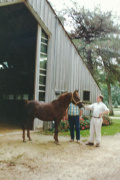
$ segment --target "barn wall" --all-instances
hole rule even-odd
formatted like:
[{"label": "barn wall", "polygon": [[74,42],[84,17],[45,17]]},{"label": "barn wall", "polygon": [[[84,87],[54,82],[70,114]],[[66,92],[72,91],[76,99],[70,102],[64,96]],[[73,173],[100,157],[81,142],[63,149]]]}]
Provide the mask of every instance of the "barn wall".
[{"label": "barn wall", "polygon": [[22,2],[27,2],[29,6],[33,9],[33,14],[35,11],[35,18],[37,13],[40,19],[43,23],[45,28],[45,31],[47,31],[49,36],[48,51],[48,55],[47,74],[46,95],[46,101],[50,101],[56,98],[55,91],[59,90],[64,91],[74,91],[75,89],[79,89],[79,92],[82,100],[83,94],[83,90],[88,90],[91,92],[90,99],[91,102],[95,102],[97,94],[100,93],[100,90],[88,69],[87,68],[85,64],[79,55],[75,47],[69,38],[63,27],[56,16],[54,12],[47,1],[45,0],[29,0],[25,1],[21,0],[0,0],[0,6],[4,5],[17,3]]},{"label": "barn wall", "polygon": [[[96,101],[96,96],[101,92],[99,88],[88,69],[78,53],[75,47],[68,36],[53,10],[47,0],[28,0],[24,1],[26,5],[37,20],[40,25],[44,30],[47,34],[49,38],[48,45],[48,60],[47,64],[46,97],[46,102],[49,102],[56,98],[55,92],[58,91],[64,92],[65,91],[72,92],[76,89],[79,89],[79,93],[82,101],[83,99],[83,91],[87,90],[90,91],[90,101],[91,103],[95,101]],[[10,2],[15,3],[19,2],[19,0],[0,0],[0,5]]]},{"label": "barn wall", "polygon": [[46,0],[29,0],[27,1],[40,17],[42,21],[43,21],[45,25],[51,33],[51,36],[49,37],[48,50],[48,55],[47,74],[46,95],[46,101],[48,102],[56,98],[55,91],[74,91],[75,89],[79,89],[79,93],[81,97],[82,100],[83,97],[83,91],[85,90],[89,90],[90,92],[90,102],[94,102],[96,99],[97,94],[100,93],[100,90],[88,69],[87,68],[85,64],[79,55],[76,49],[71,41],[68,36],[63,27],[56,16],[54,12],[51,8],[49,4]]}]

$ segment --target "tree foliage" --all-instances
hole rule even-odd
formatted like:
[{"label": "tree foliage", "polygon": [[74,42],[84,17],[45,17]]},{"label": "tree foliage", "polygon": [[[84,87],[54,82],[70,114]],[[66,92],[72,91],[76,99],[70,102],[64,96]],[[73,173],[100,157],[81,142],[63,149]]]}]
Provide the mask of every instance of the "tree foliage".
[{"label": "tree foliage", "polygon": [[73,27],[71,31],[70,36],[77,48],[81,56],[86,63],[89,69],[98,83],[101,82],[106,84],[107,86],[109,99],[110,113],[111,114],[113,114],[112,105],[111,89],[111,85],[115,85],[118,80],[120,83],[120,46],[119,48],[120,40],[120,25],[115,23],[114,18],[114,17],[111,12],[102,12],[99,8],[95,8],[93,12],[83,7],[81,8],[76,4],[74,2],[74,6],[70,9],[68,9],[63,13],[65,14],[67,13],[69,20],[68,24]]}]

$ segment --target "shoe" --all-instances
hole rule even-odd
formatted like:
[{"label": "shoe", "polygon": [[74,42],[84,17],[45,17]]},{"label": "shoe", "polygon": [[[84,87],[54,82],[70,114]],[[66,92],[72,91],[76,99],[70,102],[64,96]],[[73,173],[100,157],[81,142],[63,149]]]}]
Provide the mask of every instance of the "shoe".
[{"label": "shoe", "polygon": [[80,140],[77,140],[77,143],[80,143]]},{"label": "shoe", "polygon": [[68,142],[73,142],[75,140],[72,139]]},{"label": "shoe", "polygon": [[98,143],[97,142],[96,147],[100,147],[100,144]]},{"label": "shoe", "polygon": [[95,144],[93,143],[90,142],[86,143],[86,145],[93,146]]}]

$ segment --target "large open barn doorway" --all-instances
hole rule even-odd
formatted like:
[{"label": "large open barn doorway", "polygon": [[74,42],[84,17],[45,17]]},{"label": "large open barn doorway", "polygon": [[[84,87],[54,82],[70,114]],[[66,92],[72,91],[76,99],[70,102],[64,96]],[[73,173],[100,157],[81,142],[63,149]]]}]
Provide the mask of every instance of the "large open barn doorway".
[{"label": "large open barn doorway", "polygon": [[35,19],[23,3],[19,3],[21,4],[17,4],[6,6],[0,7],[0,122],[3,126],[7,125],[8,128],[15,127],[20,127],[21,123],[21,116],[23,104],[25,99],[34,99],[34,86],[35,64],[35,59],[36,43],[37,23]]}]

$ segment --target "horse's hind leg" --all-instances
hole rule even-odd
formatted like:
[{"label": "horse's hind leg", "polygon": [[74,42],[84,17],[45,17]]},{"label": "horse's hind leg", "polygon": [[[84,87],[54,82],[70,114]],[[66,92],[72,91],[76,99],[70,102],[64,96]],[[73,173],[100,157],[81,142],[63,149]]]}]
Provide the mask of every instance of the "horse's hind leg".
[{"label": "horse's hind leg", "polygon": [[23,142],[27,142],[25,140],[25,128],[23,128],[23,137],[22,135],[23,139]]},{"label": "horse's hind leg", "polygon": [[29,141],[33,141],[32,140],[30,136],[30,129],[28,127],[27,132],[27,136],[29,139]]},{"label": "horse's hind leg", "polygon": [[58,130],[59,122],[57,121],[55,121],[55,131],[54,138],[56,143],[59,144],[58,135]]},{"label": "horse's hind leg", "polygon": [[30,136],[30,130],[33,124],[34,117],[28,119],[27,128],[27,136],[29,140],[29,141],[33,141],[32,140]]}]

